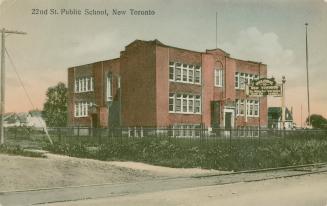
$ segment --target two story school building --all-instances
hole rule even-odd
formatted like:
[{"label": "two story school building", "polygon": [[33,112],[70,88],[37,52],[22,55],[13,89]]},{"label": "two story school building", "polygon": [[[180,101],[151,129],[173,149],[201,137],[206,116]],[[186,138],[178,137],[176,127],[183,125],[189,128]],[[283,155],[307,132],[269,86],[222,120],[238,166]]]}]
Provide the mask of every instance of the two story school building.
[{"label": "two story school building", "polygon": [[267,97],[256,98],[247,97],[245,91],[246,85],[252,81],[267,76],[267,65],[257,62],[240,60],[233,58],[227,53],[220,49],[207,50],[203,52],[193,51],[166,45],[157,40],[149,41],[136,40],[126,46],[124,51],[121,51],[119,58],[68,68],[68,126],[94,127],[98,128],[117,127],[194,128],[199,126],[211,128],[263,127],[267,127]]}]

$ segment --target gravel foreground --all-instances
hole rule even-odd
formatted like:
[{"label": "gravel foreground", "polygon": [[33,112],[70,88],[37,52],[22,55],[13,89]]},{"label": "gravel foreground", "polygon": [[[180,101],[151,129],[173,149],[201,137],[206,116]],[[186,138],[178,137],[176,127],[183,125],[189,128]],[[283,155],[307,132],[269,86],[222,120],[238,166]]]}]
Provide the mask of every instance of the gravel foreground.
[{"label": "gravel foreground", "polygon": [[46,158],[35,158],[0,154],[0,191],[12,191],[59,187],[86,185],[102,184],[121,183],[133,182],[149,180],[160,178],[171,177],[192,176],[192,175],[220,173],[219,171],[194,168],[190,169],[181,169],[155,166],[142,163],[130,162],[120,162],[116,161],[112,162],[108,162],[88,159],[83,159],[46,153]]}]

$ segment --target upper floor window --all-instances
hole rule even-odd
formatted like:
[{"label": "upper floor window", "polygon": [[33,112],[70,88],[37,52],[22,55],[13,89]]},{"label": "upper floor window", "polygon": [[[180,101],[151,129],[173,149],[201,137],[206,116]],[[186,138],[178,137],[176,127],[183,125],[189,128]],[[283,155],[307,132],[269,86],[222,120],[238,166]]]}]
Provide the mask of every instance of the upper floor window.
[{"label": "upper floor window", "polygon": [[223,87],[223,85],[224,73],[222,69],[215,69],[215,76],[214,74],[215,80],[215,86],[218,87]]},{"label": "upper floor window", "polygon": [[200,84],[201,82],[201,67],[197,65],[192,65],[184,64],[176,62],[170,62],[169,65],[169,79],[170,81],[179,82],[196,84]]},{"label": "upper floor window", "polygon": [[112,76],[110,75],[111,76],[107,76],[106,87],[106,91],[107,101],[111,101],[113,100],[112,95]]},{"label": "upper floor window", "polygon": [[83,92],[87,92],[94,91],[94,84],[93,77],[79,77],[81,78],[76,78],[75,81],[75,92],[78,93]]},{"label": "upper floor window", "polygon": [[235,88],[238,89],[245,89],[245,85],[250,85],[253,80],[257,80],[259,79],[259,75],[256,75],[244,73],[236,72],[235,75]]}]

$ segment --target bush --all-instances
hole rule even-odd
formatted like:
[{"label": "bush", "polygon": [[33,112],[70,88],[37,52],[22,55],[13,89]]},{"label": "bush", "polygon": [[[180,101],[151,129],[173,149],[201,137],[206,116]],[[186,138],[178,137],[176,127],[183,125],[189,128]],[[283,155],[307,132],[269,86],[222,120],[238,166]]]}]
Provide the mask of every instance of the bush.
[{"label": "bush", "polygon": [[24,149],[19,146],[12,146],[4,145],[0,145],[0,153],[5,154],[16,155],[32,157],[42,157],[44,156],[40,153],[33,152],[24,150]]},{"label": "bush", "polygon": [[175,139],[172,141],[169,139],[147,138],[132,138],[121,141],[114,141],[106,144],[94,145],[91,150],[88,144],[64,144],[48,145],[47,149],[53,152],[78,157],[106,160],[137,161],[158,165],[174,167],[197,167],[222,170],[244,170],[277,167],[327,161],[327,140],[310,138],[309,140],[295,139],[285,141],[285,139],[266,139],[260,140],[238,139],[231,142],[225,140],[201,142],[197,140],[192,142],[186,141],[182,139]]}]

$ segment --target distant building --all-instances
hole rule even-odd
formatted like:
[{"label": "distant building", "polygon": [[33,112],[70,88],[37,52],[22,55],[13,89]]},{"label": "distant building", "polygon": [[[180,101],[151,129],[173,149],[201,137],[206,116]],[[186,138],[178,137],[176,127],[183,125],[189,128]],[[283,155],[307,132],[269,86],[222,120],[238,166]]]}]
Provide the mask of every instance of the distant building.
[{"label": "distant building", "polygon": [[26,112],[18,113],[9,113],[5,114],[4,121],[4,127],[9,127],[22,126],[38,128],[43,128],[47,125],[42,117],[40,111],[30,111],[32,112],[24,113]]},{"label": "distant building", "polygon": [[267,65],[257,62],[240,60],[233,58],[227,53],[220,49],[207,50],[203,52],[191,51],[166,45],[157,40],[151,41],[135,40],[120,53],[120,58],[102,61],[80,66],[75,66],[68,69],[68,126],[95,127],[155,127],[194,128],[199,126],[217,128],[258,127],[267,127],[267,97],[255,98],[246,98],[245,91],[245,85],[253,81],[267,76]]},{"label": "distant building", "polygon": [[[283,129],[282,116],[282,108],[280,107],[269,107],[268,110],[268,128],[275,129]],[[288,108],[285,108],[285,129],[293,129],[295,126],[292,113]]]}]

